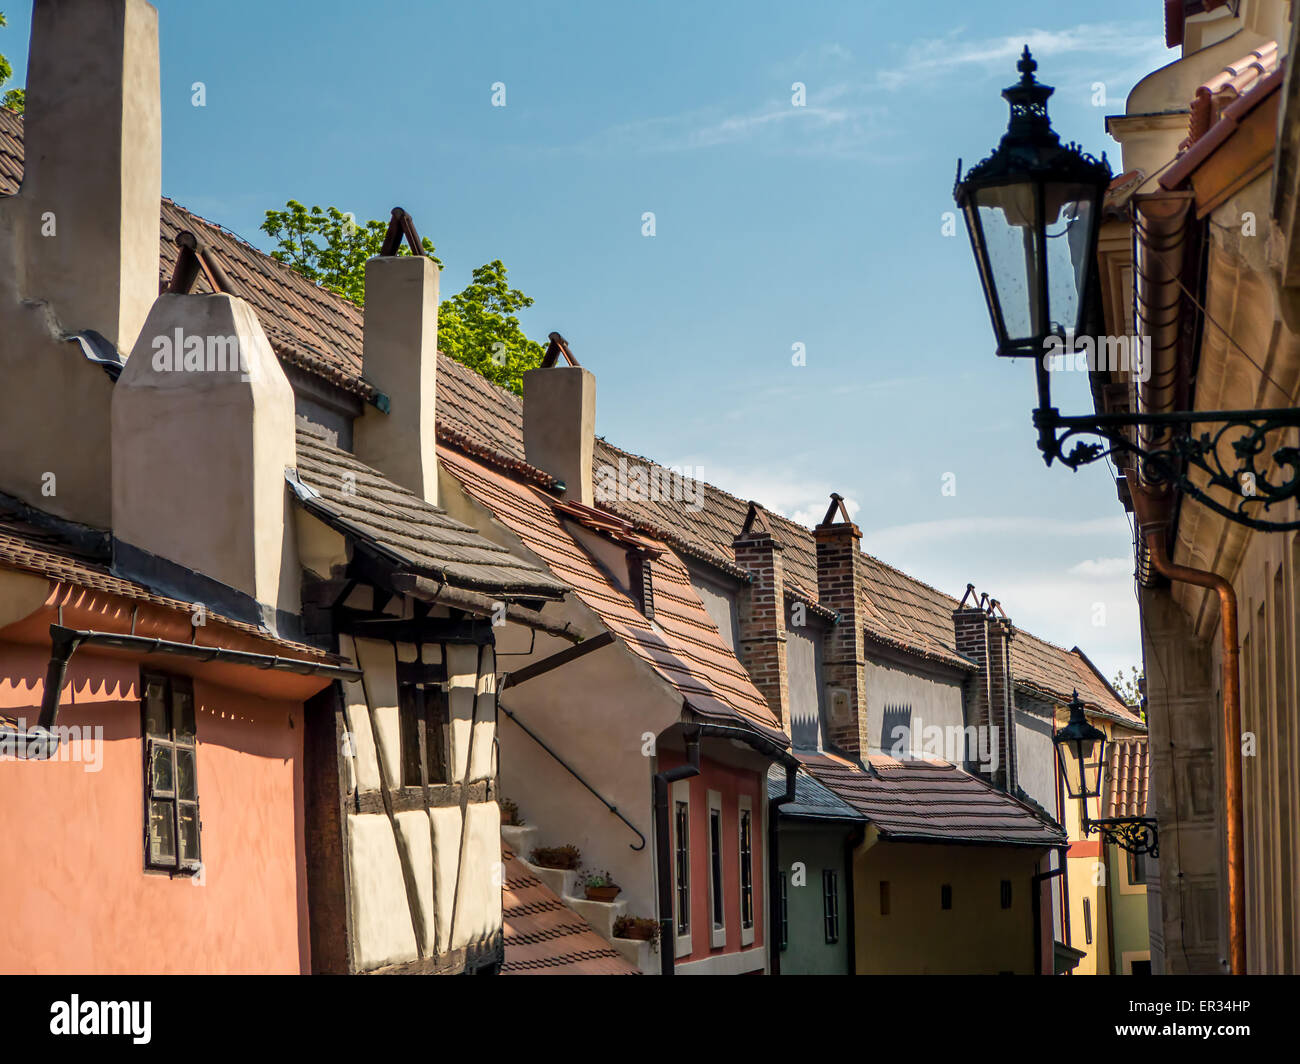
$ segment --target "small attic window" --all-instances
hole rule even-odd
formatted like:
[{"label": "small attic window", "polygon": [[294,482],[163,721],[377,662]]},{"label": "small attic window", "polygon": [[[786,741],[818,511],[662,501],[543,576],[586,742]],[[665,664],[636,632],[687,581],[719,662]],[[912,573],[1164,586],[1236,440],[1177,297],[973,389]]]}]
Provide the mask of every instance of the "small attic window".
[{"label": "small attic window", "polygon": [[628,565],[630,593],[643,615],[650,620],[654,620],[654,596],[652,563],[649,557],[640,551],[634,549],[628,551],[626,556]]}]

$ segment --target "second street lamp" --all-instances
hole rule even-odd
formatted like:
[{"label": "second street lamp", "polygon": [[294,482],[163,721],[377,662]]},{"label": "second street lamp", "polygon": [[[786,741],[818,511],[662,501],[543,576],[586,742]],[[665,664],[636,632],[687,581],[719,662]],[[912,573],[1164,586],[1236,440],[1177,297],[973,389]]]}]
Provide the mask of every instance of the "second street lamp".
[{"label": "second street lamp", "polygon": [[1107,742],[1105,734],[1088,722],[1083,704],[1075,691],[1069,705],[1070,717],[1067,725],[1053,735],[1059,770],[1069,798],[1082,801],[1081,827],[1085,836],[1099,831],[1105,840],[1131,853],[1158,856],[1158,832],[1156,819],[1144,817],[1120,817],[1089,819],[1087,801],[1091,798],[1101,798],[1104,792]]}]

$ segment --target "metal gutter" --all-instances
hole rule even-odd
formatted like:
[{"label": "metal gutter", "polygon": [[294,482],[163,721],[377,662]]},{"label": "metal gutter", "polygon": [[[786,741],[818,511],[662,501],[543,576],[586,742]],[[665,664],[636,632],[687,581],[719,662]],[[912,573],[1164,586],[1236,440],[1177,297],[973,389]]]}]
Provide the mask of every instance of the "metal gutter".
[{"label": "metal gutter", "polygon": [[35,731],[28,731],[26,741],[43,743],[37,758],[48,758],[58,749],[59,739],[53,731],[70,659],[82,645],[95,645],[142,654],[165,653],[205,661],[244,666],[270,671],[282,671],[302,675],[318,675],[347,680],[359,679],[362,675],[359,669],[333,664],[200,645],[126,634],[73,629],[53,623],[50,627],[52,651],[46,674],[40,713]]}]

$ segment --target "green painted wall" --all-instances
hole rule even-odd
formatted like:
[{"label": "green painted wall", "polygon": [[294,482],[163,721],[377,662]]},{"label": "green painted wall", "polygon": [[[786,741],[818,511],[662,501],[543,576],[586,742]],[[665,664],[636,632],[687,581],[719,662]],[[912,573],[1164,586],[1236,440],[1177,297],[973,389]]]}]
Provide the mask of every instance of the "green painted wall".
[{"label": "green painted wall", "polygon": [[[1149,951],[1150,943],[1147,894],[1144,887],[1131,884],[1128,879],[1128,861],[1126,853],[1116,846],[1109,846],[1109,876],[1113,961],[1112,971],[1117,974],[1128,974],[1129,969],[1123,962],[1123,953]],[[1157,863],[1147,860],[1147,874],[1150,878],[1156,874]]]},{"label": "green painted wall", "polygon": [[[846,974],[850,971],[848,898],[844,857],[847,832],[841,829],[806,826],[797,821],[782,820],[779,830],[779,861],[787,881],[788,945],[780,955],[781,974]],[[823,874],[824,869],[835,869],[838,879],[839,939],[834,945],[826,943],[823,897]],[[797,862],[804,867],[805,886],[795,886],[791,872]]]}]

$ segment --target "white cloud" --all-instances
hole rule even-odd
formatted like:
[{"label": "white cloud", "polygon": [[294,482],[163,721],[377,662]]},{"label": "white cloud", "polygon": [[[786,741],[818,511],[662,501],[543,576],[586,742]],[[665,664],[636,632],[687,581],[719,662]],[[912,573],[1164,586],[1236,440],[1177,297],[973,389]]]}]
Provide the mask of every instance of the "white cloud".
[{"label": "white cloud", "polygon": [[1092,560],[1084,560],[1071,567],[1068,571],[1071,575],[1093,578],[1128,577],[1132,576],[1135,568],[1135,563],[1133,557],[1112,557]]},{"label": "white cloud", "polygon": [[1147,24],[1101,23],[1081,25],[1061,30],[1032,30],[1015,35],[969,40],[964,27],[942,37],[916,41],[905,50],[901,62],[895,67],[878,73],[878,83],[886,89],[896,89],[915,83],[918,79],[957,72],[973,67],[996,68],[1014,72],[1014,62],[1027,44],[1036,60],[1076,54],[1148,61],[1144,69],[1149,70],[1169,59],[1163,40],[1153,39]]},{"label": "white cloud", "polygon": [[899,525],[864,533],[868,549],[885,557],[890,551],[923,543],[937,543],[955,539],[997,537],[1006,540],[1017,538],[1032,538],[1041,543],[1062,539],[1094,536],[1129,535],[1126,517],[1118,515],[1084,520],[1034,516],[962,517]]}]

